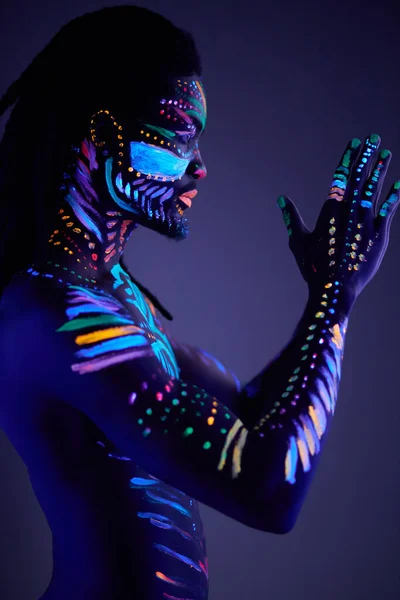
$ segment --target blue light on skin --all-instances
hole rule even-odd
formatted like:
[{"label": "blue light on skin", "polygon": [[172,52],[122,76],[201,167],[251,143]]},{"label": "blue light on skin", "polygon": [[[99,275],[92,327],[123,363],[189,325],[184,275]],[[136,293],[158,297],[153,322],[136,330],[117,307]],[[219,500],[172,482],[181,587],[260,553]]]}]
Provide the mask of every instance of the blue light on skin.
[{"label": "blue light on skin", "polygon": [[158,485],[158,481],[145,478],[137,477],[135,477],[130,480],[129,485],[132,488],[140,488]]},{"label": "blue light on skin", "polygon": [[87,349],[82,349],[76,352],[76,356],[81,357],[93,357],[108,352],[117,350],[128,349],[133,347],[144,346],[148,346],[148,341],[146,337],[138,334],[133,335],[129,335],[119,338],[108,340],[105,342],[99,343],[92,347]]},{"label": "blue light on skin", "polygon": [[189,164],[190,160],[181,158],[177,156],[168,150],[160,148],[144,142],[130,142],[130,155],[132,167],[144,175],[151,174],[152,177],[158,177],[164,180],[173,180],[181,178],[185,173]]},{"label": "blue light on skin", "polygon": [[289,448],[286,457],[285,472],[286,470],[285,476],[285,480],[291,484],[294,484],[296,480],[295,476],[298,459],[298,453],[297,446],[295,438],[291,436],[289,442]]},{"label": "blue light on skin", "polygon": [[167,505],[171,506],[170,507],[175,509],[183,515],[188,517],[191,518],[191,514],[190,513],[187,509],[177,502],[173,501],[157,496],[148,490],[146,490],[146,494],[149,498],[157,503]]},{"label": "blue light on skin", "polygon": [[156,543],[151,544],[153,547],[178,560],[185,564],[189,565],[191,569],[192,568],[201,573],[202,569],[198,565],[198,564],[189,557],[183,554],[177,552],[166,546],[162,544]]}]

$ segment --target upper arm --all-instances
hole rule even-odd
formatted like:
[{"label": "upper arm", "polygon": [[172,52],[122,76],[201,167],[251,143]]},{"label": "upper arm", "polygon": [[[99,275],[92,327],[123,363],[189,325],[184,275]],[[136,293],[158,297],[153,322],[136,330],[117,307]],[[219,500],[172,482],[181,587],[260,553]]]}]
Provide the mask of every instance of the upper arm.
[{"label": "upper arm", "polygon": [[40,353],[32,357],[46,393],[55,395],[62,401],[72,405],[87,415],[124,454],[134,460],[148,472],[221,512],[251,527],[278,533],[272,502],[270,508],[260,491],[260,471],[265,469],[268,462],[258,449],[259,440],[254,438],[237,415],[217,397],[183,378],[174,371],[174,356],[170,356],[168,345],[157,344],[148,332],[115,305],[110,297],[101,304],[94,296],[88,303],[77,291],[64,308],[61,302],[50,302],[37,320]]}]

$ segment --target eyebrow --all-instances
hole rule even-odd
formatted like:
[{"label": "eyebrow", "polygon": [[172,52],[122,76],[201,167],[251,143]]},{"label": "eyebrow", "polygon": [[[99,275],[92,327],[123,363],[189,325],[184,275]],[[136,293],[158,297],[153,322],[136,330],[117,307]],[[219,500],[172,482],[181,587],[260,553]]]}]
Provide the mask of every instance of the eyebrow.
[{"label": "eyebrow", "polygon": [[185,121],[191,125],[195,125],[197,129],[201,132],[204,130],[204,124],[202,123],[201,118],[198,114],[197,111],[190,110],[186,112],[179,108],[175,106],[173,107],[177,114],[182,117]]}]

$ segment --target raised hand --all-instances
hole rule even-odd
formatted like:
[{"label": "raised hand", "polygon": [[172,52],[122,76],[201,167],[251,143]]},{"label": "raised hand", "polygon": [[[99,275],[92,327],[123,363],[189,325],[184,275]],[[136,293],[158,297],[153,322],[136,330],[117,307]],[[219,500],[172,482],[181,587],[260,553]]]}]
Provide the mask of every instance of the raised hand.
[{"label": "raised hand", "polygon": [[308,285],[310,293],[315,292],[319,293],[327,283],[335,281],[341,291],[346,303],[350,307],[366,285],[373,277],[379,268],[388,246],[390,226],[399,203],[400,193],[400,181],[396,181],[392,186],[384,202],[380,203],[380,193],[392,155],[389,150],[381,150],[376,158],[377,151],[381,141],[379,135],[373,134],[366,139],[360,153],[361,140],[354,138],[349,142],[336,169],[328,196],[322,208],[315,227],[312,232],[306,227],[296,206],[288,197],[280,196],[278,200],[289,234],[289,246],[294,255],[302,275]]}]

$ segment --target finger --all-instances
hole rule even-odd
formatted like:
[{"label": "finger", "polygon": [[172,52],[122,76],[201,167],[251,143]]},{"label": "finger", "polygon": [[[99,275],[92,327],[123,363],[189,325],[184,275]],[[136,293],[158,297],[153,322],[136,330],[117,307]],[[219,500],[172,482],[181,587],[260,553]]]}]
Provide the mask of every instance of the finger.
[{"label": "finger", "polygon": [[303,221],[298,209],[289,197],[284,196],[280,195],[277,201],[278,206],[282,211],[284,221],[290,238],[295,239],[302,233],[308,233],[309,231]]},{"label": "finger", "polygon": [[330,189],[327,198],[329,200],[343,201],[345,192],[349,181],[352,168],[354,165],[357,157],[359,153],[359,149],[361,145],[361,141],[357,138],[352,138],[348,144],[335,171]]},{"label": "finger", "polygon": [[400,180],[397,180],[392,186],[385,200],[382,204],[375,220],[376,232],[382,234],[387,233],[390,227],[393,217],[396,212],[399,205],[400,193]]},{"label": "finger", "polygon": [[370,211],[375,217],[375,213],[374,211],[375,207],[378,203],[381,190],[387,171],[389,165],[393,154],[387,149],[380,150],[380,152],[370,175],[366,181],[362,191],[358,197],[352,199],[352,203],[359,203],[361,207]]},{"label": "finger", "polygon": [[357,200],[370,173],[374,158],[381,142],[380,136],[376,134],[371,134],[365,141],[357,161],[352,170],[348,187],[348,192],[345,199],[351,202],[355,197]]}]

